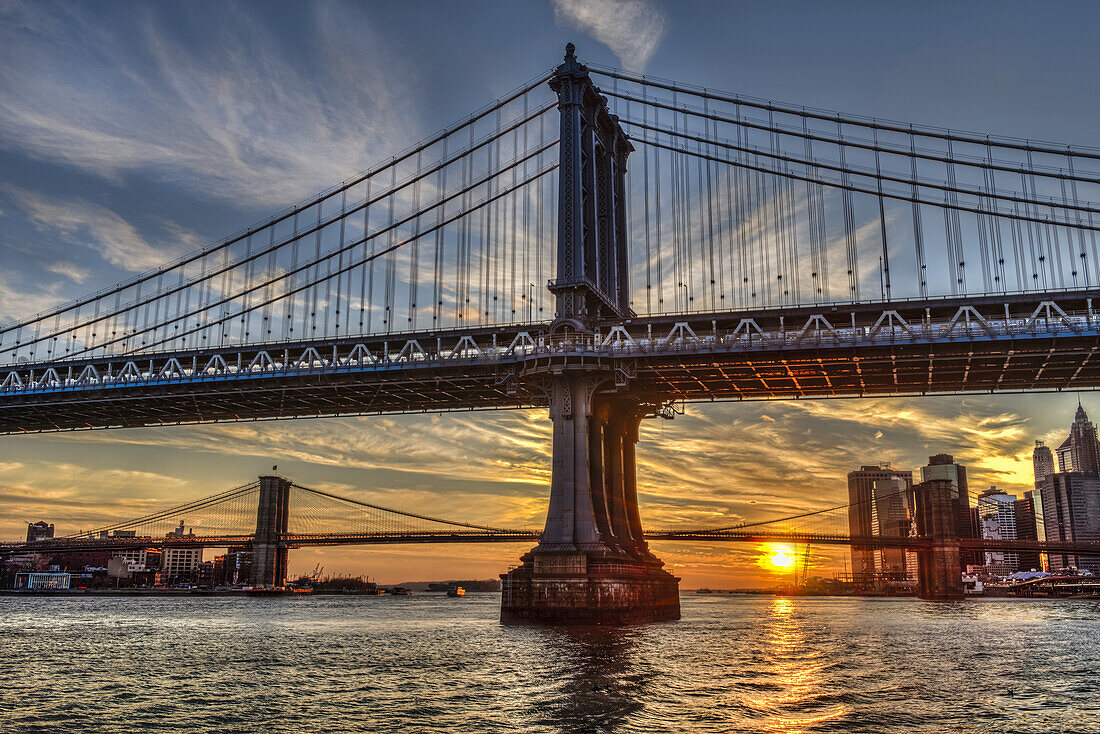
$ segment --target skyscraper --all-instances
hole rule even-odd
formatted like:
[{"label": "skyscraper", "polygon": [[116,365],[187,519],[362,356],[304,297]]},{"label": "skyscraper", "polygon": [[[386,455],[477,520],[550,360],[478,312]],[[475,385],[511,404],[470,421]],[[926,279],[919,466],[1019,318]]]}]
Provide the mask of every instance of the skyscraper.
[{"label": "skyscraper", "polygon": [[[1015,540],[1018,538],[1016,520],[1016,496],[992,487],[980,493],[977,500],[980,523],[981,537],[987,539]],[[1019,569],[1019,558],[1016,552],[986,551],[984,561],[986,566],[994,573],[1012,573]]]},{"label": "skyscraper", "polygon": [[[1100,541],[1100,445],[1095,424],[1090,421],[1080,401],[1067,438],[1056,449],[1058,473],[1047,474],[1040,482],[1038,464],[1036,459],[1036,473],[1037,489],[1034,506],[1037,522],[1037,533],[1041,540],[1081,542]],[[1068,567],[1075,567],[1100,573],[1100,555],[1047,554],[1050,571],[1058,571]]]},{"label": "skyscraper", "polygon": [[1037,440],[1035,443],[1035,448],[1033,452],[1034,480],[1036,488],[1048,475],[1055,473],[1056,469],[1053,453],[1049,447],[1045,446],[1044,442]]},{"label": "skyscraper", "polygon": [[[1052,450],[1042,442],[1037,440],[1033,453],[1034,481],[1035,491],[1025,493],[1025,498],[1030,500],[1029,512],[1035,525],[1035,540],[1045,540],[1045,529],[1042,522],[1043,512],[1040,488],[1047,477],[1056,473],[1057,469]],[[1036,553],[1034,556],[1029,555],[1027,559],[1021,558],[1021,562],[1026,569],[1034,568],[1046,570],[1046,566]]]},{"label": "skyscraper", "polygon": [[[1100,542],[1100,478],[1095,474],[1072,472],[1052,474],[1044,481],[1040,489],[1043,511],[1043,523],[1046,539],[1050,541],[1091,542]],[[1100,555],[1078,555],[1049,553],[1048,557],[1051,571],[1059,571],[1070,566],[1100,574]]]},{"label": "skyscraper", "polygon": [[1080,402],[1072,425],[1071,424],[1069,437],[1056,449],[1059,472],[1076,472],[1095,475],[1100,474],[1100,442],[1097,437],[1096,425],[1090,422]]},{"label": "skyscraper", "polygon": [[[1037,519],[1036,496],[1040,491],[1034,490],[1025,492],[1023,498],[1018,500],[1014,504],[1014,508],[1017,539],[1022,540],[1041,540],[1046,536],[1042,534],[1041,525]],[[1043,569],[1039,553],[1034,551],[1022,551],[1017,554],[1019,570],[1027,571]]]},{"label": "skyscraper", "polygon": [[[892,470],[888,465],[868,465],[848,474],[849,502],[849,527],[851,536],[873,536],[906,537],[910,534],[911,508],[912,472]],[[882,549],[870,550],[852,547],[852,570],[857,582],[871,578],[876,574],[911,575],[916,569],[907,568],[905,551],[901,549]]]}]

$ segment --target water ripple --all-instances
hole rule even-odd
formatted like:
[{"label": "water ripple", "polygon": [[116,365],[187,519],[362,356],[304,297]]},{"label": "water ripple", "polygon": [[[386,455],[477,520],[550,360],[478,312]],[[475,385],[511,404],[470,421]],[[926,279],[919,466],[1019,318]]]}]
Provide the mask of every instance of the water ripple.
[{"label": "water ripple", "polygon": [[975,601],[962,604],[933,604],[910,600],[684,596],[684,620],[675,623],[614,629],[558,629],[501,626],[496,620],[498,595],[472,594],[461,600],[431,595],[401,598],[232,599],[131,598],[63,599],[0,596],[0,732],[10,732],[423,732],[835,732],[1093,732],[1100,713],[1100,604],[1094,601]]}]

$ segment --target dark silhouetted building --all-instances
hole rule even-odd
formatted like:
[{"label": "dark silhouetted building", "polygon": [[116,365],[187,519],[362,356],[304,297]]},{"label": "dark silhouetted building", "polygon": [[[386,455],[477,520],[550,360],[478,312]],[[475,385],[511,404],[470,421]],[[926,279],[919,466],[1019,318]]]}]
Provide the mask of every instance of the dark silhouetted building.
[{"label": "dark silhouetted building", "polygon": [[45,523],[43,520],[32,524],[28,524],[27,538],[27,542],[31,543],[54,538],[54,525]]},{"label": "dark silhouetted building", "polygon": [[252,561],[252,550],[245,548],[230,548],[226,554],[214,557],[214,584],[220,586],[233,586],[248,585],[250,581]]},{"label": "dark silhouetted building", "polygon": [[[1100,479],[1097,475],[1077,472],[1055,473],[1044,480],[1040,490],[1043,512],[1042,521],[1046,539],[1050,541],[1081,542],[1100,542]],[[1100,573],[1100,555],[1077,555],[1051,552],[1048,557],[1051,572],[1056,572],[1071,567],[1090,570],[1094,573]]]},{"label": "dark silhouetted building", "polygon": [[[892,470],[888,465],[869,465],[848,474],[849,504],[849,528],[851,536],[909,537],[912,515],[911,509],[912,472]],[[901,576],[912,575],[916,570],[908,567],[904,549],[866,549],[852,546],[852,577],[858,582],[874,579],[883,574]]]},{"label": "dark silhouetted building", "polygon": [[[920,470],[922,483],[932,481],[942,480],[951,482],[951,500],[956,521],[956,530],[958,538],[975,538],[980,537],[976,520],[977,514],[973,510],[968,487],[966,467],[955,462],[953,456],[945,453],[929,457],[929,463]],[[967,565],[981,565],[984,561],[977,552],[964,552],[960,554],[961,571],[965,570]]]},{"label": "dark silhouetted building", "polygon": [[92,550],[67,550],[50,554],[49,565],[58,567],[59,571],[79,572],[93,570],[105,570],[113,552],[107,550]]},{"label": "dark silhouetted building", "polygon": [[1090,422],[1080,402],[1072,425],[1071,424],[1069,437],[1056,449],[1059,472],[1066,473],[1071,472],[1096,475],[1100,473],[1100,441],[1098,441],[1096,426]]},{"label": "dark silhouetted building", "polygon": [[[1037,491],[1029,491],[1024,493],[1024,497],[1015,501],[1013,506],[1017,539],[1023,541],[1035,541],[1040,539],[1034,498]],[[1019,570],[1027,571],[1042,569],[1040,555],[1037,551],[1021,551],[1017,553]]]}]

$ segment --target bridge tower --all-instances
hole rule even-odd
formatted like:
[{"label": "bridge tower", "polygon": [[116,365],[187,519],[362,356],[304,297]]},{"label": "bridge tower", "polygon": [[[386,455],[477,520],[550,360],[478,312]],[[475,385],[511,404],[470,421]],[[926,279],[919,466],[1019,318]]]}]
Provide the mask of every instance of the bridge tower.
[{"label": "bridge tower", "polygon": [[[512,622],[612,624],[680,618],[678,579],[664,570],[643,539],[637,496],[635,451],[640,421],[658,407],[616,379],[615,363],[567,351],[525,369],[524,380],[547,392],[553,429],[552,475],[547,520],[539,544],[522,558],[522,565],[502,576],[502,621]],[[557,278],[548,286],[556,296],[556,317],[550,332],[589,332],[602,320],[630,318],[625,213],[625,161],[633,148],[583,65],[578,63],[571,43],[550,84],[559,97],[560,127],[559,212]]]},{"label": "bridge tower", "polygon": [[927,481],[914,486],[915,504],[915,520],[919,536],[932,540],[931,548],[918,550],[918,594],[922,599],[958,599],[964,596],[960,568],[960,552],[955,505],[952,501],[952,483],[949,479]]},{"label": "bridge tower", "polygon": [[606,99],[592,82],[587,68],[576,61],[573,44],[568,44],[564,61],[548,83],[558,95],[560,116],[557,276],[549,287],[556,297],[556,318],[551,331],[569,328],[586,332],[600,318],[629,319],[628,254],[625,183],[626,159],[633,148],[615,116],[610,114]]},{"label": "bridge tower", "polygon": [[253,553],[250,585],[254,588],[278,588],[286,585],[288,553],[281,536],[288,531],[290,480],[277,476],[261,476],[256,528],[252,547]]}]

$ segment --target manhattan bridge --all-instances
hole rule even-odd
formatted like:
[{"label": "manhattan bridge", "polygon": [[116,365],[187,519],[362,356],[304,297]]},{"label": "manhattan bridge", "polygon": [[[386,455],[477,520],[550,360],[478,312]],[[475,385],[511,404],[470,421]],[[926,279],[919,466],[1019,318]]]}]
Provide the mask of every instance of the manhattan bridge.
[{"label": "manhattan bridge", "polygon": [[[961,132],[782,104],[578,62],[570,43],[563,63],[448,128],[367,171],[255,226],[135,278],[0,329],[0,431],[6,434],[269,419],[489,409],[548,408],[553,427],[552,475],[546,524],[542,532],[487,528],[363,505],[355,523],[317,508],[348,501],[273,476],[193,503],[198,509],[248,504],[256,528],[173,539],[172,544],[252,543],[255,585],[282,585],[288,547],[349,542],[538,542],[504,577],[503,619],[554,621],[625,621],[678,617],[677,581],[648,548],[647,538],[708,541],[777,539],[912,549],[920,558],[922,595],[942,598],[962,593],[949,571],[962,548],[1100,553],[1095,544],[959,539],[945,519],[948,488],[930,487],[917,499],[916,536],[860,538],[814,529],[715,528],[645,532],[640,519],[634,450],[641,420],[673,417],[686,402],[1051,391],[1100,386],[1100,323],[1092,302],[1100,293],[1100,149]],[[54,542],[72,547],[120,546],[155,537],[79,536]],[[110,526],[151,528],[168,514]]]}]

